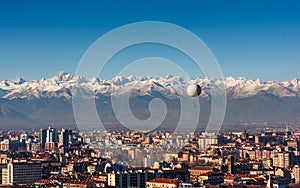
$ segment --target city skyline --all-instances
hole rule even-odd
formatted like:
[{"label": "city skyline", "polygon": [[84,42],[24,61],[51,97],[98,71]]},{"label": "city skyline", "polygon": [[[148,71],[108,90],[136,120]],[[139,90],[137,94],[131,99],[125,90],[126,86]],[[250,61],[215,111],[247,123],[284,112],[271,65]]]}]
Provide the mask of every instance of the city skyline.
[{"label": "city skyline", "polygon": [[268,128],[254,129],[250,131],[228,131],[217,133],[200,132],[184,133],[160,130],[149,132],[130,130],[118,132],[102,131],[80,132],[69,129],[57,129],[50,127],[45,129],[26,131],[0,131],[0,186],[23,186],[48,187],[56,186],[63,187],[141,187],[164,187],[168,185],[177,188],[189,187],[194,188],[201,188],[213,185],[219,187],[233,187],[237,185],[245,187],[264,187],[271,188],[279,185],[283,188],[298,187],[300,182],[299,128],[291,128],[286,125],[272,129]]}]

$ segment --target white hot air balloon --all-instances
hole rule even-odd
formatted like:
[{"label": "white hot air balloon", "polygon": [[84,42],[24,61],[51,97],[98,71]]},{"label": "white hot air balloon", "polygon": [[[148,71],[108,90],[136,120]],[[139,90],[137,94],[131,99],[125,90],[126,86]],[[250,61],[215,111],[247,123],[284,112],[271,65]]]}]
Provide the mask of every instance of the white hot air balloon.
[{"label": "white hot air balloon", "polygon": [[201,93],[201,87],[197,84],[190,84],[187,88],[187,94],[191,97],[196,97],[200,95]]}]

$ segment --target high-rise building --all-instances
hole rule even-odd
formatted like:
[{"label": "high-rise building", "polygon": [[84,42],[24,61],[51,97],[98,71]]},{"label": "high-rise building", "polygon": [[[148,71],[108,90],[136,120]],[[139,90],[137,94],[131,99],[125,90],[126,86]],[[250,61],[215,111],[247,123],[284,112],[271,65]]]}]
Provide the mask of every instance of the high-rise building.
[{"label": "high-rise building", "polygon": [[37,181],[39,181],[42,177],[42,164],[39,162],[34,162],[36,163],[30,162],[20,162],[16,163],[8,163],[6,168],[2,168],[2,184],[5,185],[10,185],[17,184],[21,185],[32,184]]},{"label": "high-rise building", "polygon": [[54,128],[49,127],[47,130],[46,140],[46,144],[48,142],[52,142],[57,143],[58,141],[58,139],[57,130]]},{"label": "high-rise building", "polygon": [[47,134],[47,129],[41,129],[39,135],[39,139],[40,149],[43,150],[45,149],[45,146]]},{"label": "high-rise building", "polygon": [[72,136],[72,130],[64,129],[62,129],[59,135],[59,147],[62,146],[65,148],[68,147],[71,142]]},{"label": "high-rise building", "polygon": [[40,149],[43,150],[51,150],[56,149],[58,141],[57,129],[49,127],[48,129],[41,129],[40,132],[39,137]]},{"label": "high-rise building", "polygon": [[0,150],[6,151],[9,150],[13,151],[24,150],[26,148],[26,144],[23,142],[18,141],[20,140],[14,140],[4,139],[4,140],[0,142]]}]

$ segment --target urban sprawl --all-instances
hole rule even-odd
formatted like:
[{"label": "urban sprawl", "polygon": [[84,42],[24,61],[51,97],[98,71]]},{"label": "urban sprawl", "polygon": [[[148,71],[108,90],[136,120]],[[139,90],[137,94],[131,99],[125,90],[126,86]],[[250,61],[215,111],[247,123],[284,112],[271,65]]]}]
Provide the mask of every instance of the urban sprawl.
[{"label": "urban sprawl", "polygon": [[266,129],[253,133],[247,131],[215,133],[211,132],[196,132],[192,133],[160,131],[145,132],[141,131],[123,131],[113,132],[103,131],[81,132],[68,129],[49,128],[36,131],[0,131],[0,187],[78,187],[82,188],[89,187],[117,187],[121,188],[134,187],[146,187],[153,188],[166,187],[170,188],[187,187],[264,187],[272,188],[300,187],[300,131],[295,130],[291,131],[287,127],[283,129]]}]

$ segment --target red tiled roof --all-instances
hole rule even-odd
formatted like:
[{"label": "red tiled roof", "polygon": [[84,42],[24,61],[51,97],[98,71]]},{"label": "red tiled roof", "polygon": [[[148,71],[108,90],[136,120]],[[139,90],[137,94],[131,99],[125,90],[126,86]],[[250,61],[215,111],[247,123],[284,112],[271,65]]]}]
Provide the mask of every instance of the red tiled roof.
[{"label": "red tiled roof", "polygon": [[77,180],[75,181],[71,181],[63,183],[65,184],[69,184],[84,185],[89,185],[89,184],[94,182],[95,181],[87,180],[81,181]]},{"label": "red tiled roof", "polygon": [[233,180],[234,178],[234,176],[227,176],[223,179],[226,180]]},{"label": "red tiled roof", "polygon": [[146,182],[157,183],[161,183],[176,184],[183,182],[182,181],[175,179],[161,178],[155,178],[157,179],[149,180]]}]

